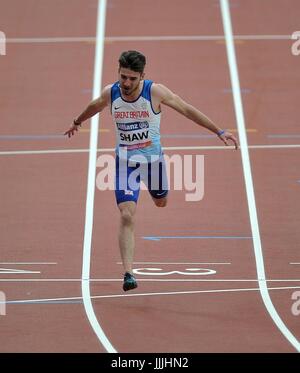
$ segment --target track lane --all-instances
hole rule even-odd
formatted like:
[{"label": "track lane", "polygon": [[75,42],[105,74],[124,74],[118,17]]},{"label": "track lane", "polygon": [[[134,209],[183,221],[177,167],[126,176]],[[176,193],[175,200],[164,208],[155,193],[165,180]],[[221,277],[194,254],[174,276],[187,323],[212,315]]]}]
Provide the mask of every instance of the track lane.
[{"label": "track lane", "polygon": [[[88,156],[87,152],[54,157],[38,156],[1,158],[2,193],[1,214],[1,262],[16,262],[51,261],[58,263],[56,267],[40,275],[61,278],[81,278],[84,217]],[[69,121],[89,99],[82,90],[90,87],[93,68],[94,44],[81,46],[54,44],[36,45],[10,44],[5,58],[1,58],[1,84],[5,89],[4,108],[1,112],[1,121],[7,125],[1,128],[1,135],[43,135],[60,133],[67,128]],[[28,304],[23,306],[9,305],[7,315],[2,319],[1,352],[73,352],[104,351],[87,321],[84,309],[81,304],[39,305]],[[68,29],[66,21],[72,10],[68,4],[56,1],[48,2],[46,7],[37,5],[35,1],[22,2],[13,8],[11,2],[3,5],[2,17],[6,19],[3,25],[9,37],[18,37],[39,36],[45,32],[47,36],[66,35],[72,30],[74,35],[95,34],[96,21],[94,8],[86,5],[85,1],[74,0],[73,11],[87,16],[84,22],[79,22],[73,17]],[[14,299],[22,294],[29,297],[31,293],[41,297],[42,294],[52,296],[73,294],[80,295],[80,284],[62,284],[52,282],[45,284],[24,283],[19,286],[15,283],[1,283],[1,289],[7,290],[7,299]],[[16,141],[1,141],[1,149],[40,149],[44,147],[88,147],[88,136],[77,136],[73,142],[59,139],[39,141],[25,139]],[[23,20],[13,35],[11,31],[20,13],[35,15],[26,17],[22,16]],[[6,338],[13,330],[14,338]],[[56,19],[56,28],[52,26]]]},{"label": "track lane", "polygon": [[[260,41],[246,43],[236,51],[240,69],[241,84],[250,88],[251,92],[245,99],[245,116],[249,127],[255,123],[259,131],[259,141],[266,141],[273,143],[299,144],[297,121],[300,115],[299,107],[296,96],[296,88],[299,84],[299,60],[291,52],[292,40],[284,42]],[[299,152],[291,149],[283,149],[278,151],[274,150],[267,154],[255,151],[250,152],[262,242],[266,273],[267,278],[283,277],[297,278],[299,273],[297,268],[291,266],[289,262],[296,262],[299,257],[297,243],[299,239],[298,225],[300,220],[297,182],[299,173],[296,160]],[[250,2],[233,12],[234,33],[243,33],[248,26],[247,22],[257,22],[263,13],[268,14],[268,22],[263,26],[274,32],[292,33],[295,26],[295,17],[299,12],[299,8],[294,0],[284,3],[280,0],[273,2],[251,2],[252,9],[256,8],[256,12],[249,12],[247,18],[240,13],[249,11]],[[271,293],[271,298],[283,321],[299,341],[300,337],[297,316],[292,314],[292,306],[294,302],[291,298],[294,290],[283,294]],[[291,14],[292,7],[296,11]]]},{"label": "track lane", "polygon": [[[101,307],[95,299],[94,304],[100,316],[105,330],[119,351],[152,351],[187,350],[195,352],[204,351],[255,351],[292,351],[293,349],[278,330],[262,305],[259,294],[252,298],[243,297],[248,313],[248,319],[252,325],[247,334],[233,338],[229,333],[231,322],[227,316],[232,313],[220,311],[222,307],[218,307],[219,317],[218,321],[214,320],[218,328],[218,335],[210,336],[214,343],[205,344],[200,337],[207,324],[203,318],[198,318],[194,336],[190,336],[190,344],[183,338],[179,338],[183,332],[181,327],[188,326],[187,316],[196,309],[202,316],[203,302],[207,307],[208,312],[214,312],[215,306],[208,297],[202,294],[201,301],[181,298],[174,307],[174,313],[185,316],[176,320],[177,330],[172,318],[165,315],[165,309],[153,306],[152,299],[140,300],[140,312],[136,312],[133,303],[136,298],[121,298],[114,307],[110,301]],[[181,231],[188,231],[190,222],[202,227],[211,227],[211,222],[218,228],[228,224],[237,227],[241,226],[249,228],[243,180],[241,173],[232,170],[240,169],[231,158],[224,158],[224,153],[219,157],[214,153],[209,159],[213,172],[220,171],[219,164],[230,164],[231,171],[222,168],[229,181],[228,185],[223,180],[216,184],[210,183],[212,197],[205,196],[202,206],[205,214],[199,216],[199,208],[190,207],[186,216],[186,205],[180,200],[178,195],[173,194],[173,205],[162,211],[155,211],[148,196],[142,193],[137,221],[137,230],[162,226],[156,230],[161,233],[173,236],[177,221]],[[181,62],[174,57],[172,65],[168,65],[168,74],[164,71],[166,58],[171,54],[171,46],[167,46],[158,55],[157,44],[151,42],[143,43],[134,43],[134,47],[143,51],[151,62],[155,60],[155,68],[147,72],[149,76],[159,80],[167,76],[168,81],[174,83],[194,99],[200,96],[198,91],[188,90],[192,85],[187,83],[195,77],[186,71],[198,71],[194,66],[208,50],[221,49],[218,44],[205,44],[206,49],[195,49],[193,42],[185,42],[182,48],[187,56],[189,51],[193,58],[183,61],[194,68],[187,70],[187,66],[181,67]],[[102,212],[95,210],[95,234],[93,238],[94,256],[93,274],[97,272],[107,264],[106,260],[118,258],[117,240],[115,236],[108,236],[107,231],[116,232],[118,224],[118,212],[111,209],[114,197],[108,192],[96,193],[95,204],[101,206]],[[147,244],[137,239],[137,260],[170,260],[170,257],[185,260],[193,254],[199,262],[199,254],[203,260],[214,260],[211,256],[211,246],[201,246],[201,250],[193,243],[188,242],[188,252],[183,248],[183,244],[180,240],[169,242],[160,242],[156,250],[153,242]],[[226,58],[225,49],[223,49],[223,60],[214,58],[210,61],[205,60],[202,74],[208,77],[213,75],[219,88],[225,80],[229,81],[228,70],[225,75]],[[255,262],[252,248],[250,244],[247,250],[239,251],[239,260],[233,268],[231,274],[255,275]],[[122,42],[122,46],[116,42],[107,44],[107,61],[116,59],[121,50],[132,48],[133,43]],[[219,114],[226,112],[230,123],[234,123],[232,105],[225,105],[224,92],[218,92],[221,105],[214,106]],[[218,256],[230,252],[231,258],[237,256],[237,251],[224,243],[218,246]],[[257,335],[262,324],[266,326],[266,335],[270,336],[257,344]],[[175,113],[168,113],[164,119],[164,126],[173,128]],[[110,78],[115,76],[115,67],[106,63],[105,75]],[[157,309],[159,319],[154,323],[147,309]],[[126,321],[116,327],[112,326],[115,320],[120,320],[126,311]],[[236,201],[224,198],[224,191],[234,194]],[[108,146],[109,137],[102,137],[102,146]],[[211,217],[206,212],[206,208],[215,210]],[[225,72],[223,76],[213,73],[219,71],[218,67]],[[148,327],[150,337],[142,339]],[[226,346],[219,344],[219,340],[227,340]],[[108,223],[107,219],[108,213],[114,223]],[[207,23],[205,27],[208,34],[211,26]],[[115,267],[107,267],[107,271],[115,271]],[[141,286],[149,288],[149,284],[141,282]],[[150,334],[150,330],[155,330],[155,338]],[[169,304],[169,299],[163,299],[164,304]],[[241,212],[247,218],[241,221]],[[255,314],[257,319],[251,318],[250,314]],[[171,339],[165,340],[165,335],[169,335]],[[150,245],[149,252],[143,249]],[[162,321],[157,329],[158,320]],[[123,332],[117,334],[117,328]],[[135,9],[141,11],[141,6]],[[190,132],[196,134],[196,129]],[[109,17],[108,24],[112,24]],[[210,92],[210,86],[206,91]],[[232,153],[227,157],[233,157]],[[130,347],[128,341],[130,335]],[[244,335],[245,339],[240,343]]]}]

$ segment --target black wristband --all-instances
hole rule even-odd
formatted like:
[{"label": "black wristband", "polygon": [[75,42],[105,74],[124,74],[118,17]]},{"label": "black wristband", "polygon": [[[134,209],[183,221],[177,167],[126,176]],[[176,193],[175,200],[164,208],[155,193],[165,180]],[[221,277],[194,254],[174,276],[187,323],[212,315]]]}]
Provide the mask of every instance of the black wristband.
[{"label": "black wristband", "polygon": [[73,124],[76,126],[81,126],[81,122],[77,122],[75,118],[73,121]]}]

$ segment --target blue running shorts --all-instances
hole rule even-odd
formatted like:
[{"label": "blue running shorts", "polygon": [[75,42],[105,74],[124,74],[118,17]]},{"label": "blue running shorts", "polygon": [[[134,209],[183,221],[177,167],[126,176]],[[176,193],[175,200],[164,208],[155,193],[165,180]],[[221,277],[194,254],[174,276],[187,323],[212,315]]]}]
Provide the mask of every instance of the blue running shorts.
[{"label": "blue running shorts", "polygon": [[134,161],[122,159],[116,154],[116,164],[115,171],[116,169],[115,182],[115,193],[117,204],[124,202],[131,201],[137,203],[139,195],[141,181],[143,181],[152,197],[158,199],[166,197],[169,190],[164,157],[163,154],[157,161],[146,163],[134,162]]}]

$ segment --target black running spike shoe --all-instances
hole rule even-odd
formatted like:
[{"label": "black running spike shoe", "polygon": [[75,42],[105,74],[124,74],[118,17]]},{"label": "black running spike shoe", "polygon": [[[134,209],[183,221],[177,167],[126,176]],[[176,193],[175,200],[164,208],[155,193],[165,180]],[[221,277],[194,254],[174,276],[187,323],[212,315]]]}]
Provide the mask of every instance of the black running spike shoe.
[{"label": "black running spike shoe", "polygon": [[134,276],[128,272],[127,271],[124,275],[124,277],[123,290],[126,291],[137,288],[138,285],[136,280]]}]

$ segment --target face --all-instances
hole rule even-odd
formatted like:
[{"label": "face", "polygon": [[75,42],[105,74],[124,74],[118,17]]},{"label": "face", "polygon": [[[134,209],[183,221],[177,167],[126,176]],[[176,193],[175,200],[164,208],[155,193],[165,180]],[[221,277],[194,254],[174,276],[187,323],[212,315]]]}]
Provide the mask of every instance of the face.
[{"label": "face", "polygon": [[142,73],[136,72],[126,68],[121,67],[119,70],[119,82],[121,90],[123,95],[128,96],[132,96],[138,90],[140,83],[144,76],[144,73]]}]

